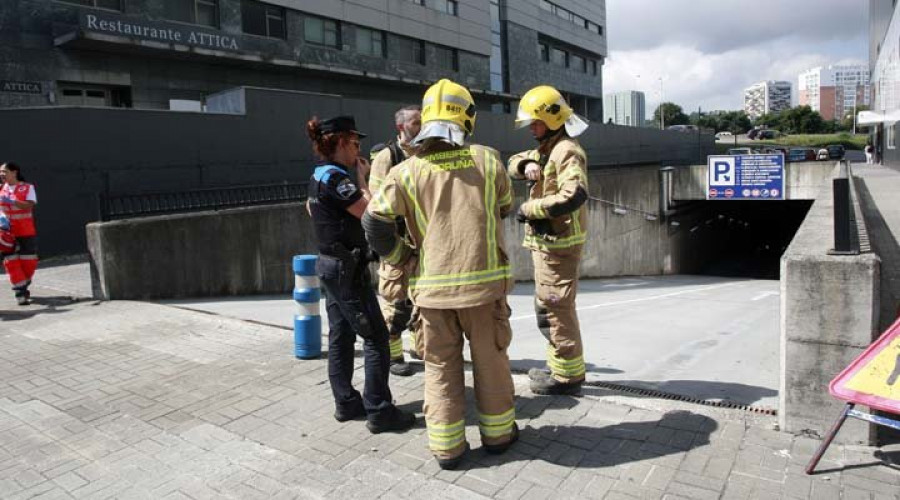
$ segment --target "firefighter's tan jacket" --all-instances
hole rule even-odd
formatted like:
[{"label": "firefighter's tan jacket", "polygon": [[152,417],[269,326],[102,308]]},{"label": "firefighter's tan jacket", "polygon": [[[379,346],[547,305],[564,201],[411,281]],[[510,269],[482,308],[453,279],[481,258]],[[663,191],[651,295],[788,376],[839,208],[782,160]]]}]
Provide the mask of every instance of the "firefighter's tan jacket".
[{"label": "firefighter's tan jacket", "polygon": [[[563,134],[541,145],[538,149],[525,151],[512,156],[509,161],[509,172],[515,179],[523,179],[526,165],[532,161],[537,162],[542,168],[542,178],[531,187],[528,201],[522,205],[520,210],[530,219],[549,219],[552,234],[538,234],[531,224],[527,225],[523,246],[532,250],[547,251],[561,250],[583,244],[586,240],[587,208],[583,205],[584,199],[577,201],[577,197],[586,197],[588,192],[587,167],[587,156],[578,141]],[[578,205],[574,210],[568,210],[567,206]]]},{"label": "firefighter's tan jacket", "polygon": [[[412,245],[418,252],[418,262],[409,284],[410,295],[416,306],[437,309],[458,309],[477,306],[503,298],[512,289],[512,275],[504,244],[502,218],[509,214],[512,204],[510,181],[496,150],[484,146],[474,145],[458,148],[445,143],[438,143],[432,149],[423,151],[391,169],[379,191],[375,194],[367,209],[373,218],[386,222],[404,218]],[[398,239],[392,252],[383,259],[394,265],[402,264],[413,252],[409,245]]]},{"label": "firefighter's tan jacket", "polygon": [[[392,157],[391,147],[389,146],[384,148],[380,151],[372,158],[368,184],[371,194],[377,192],[380,188],[389,171],[395,166]],[[394,141],[399,145],[404,154],[404,157],[398,159],[398,163],[414,155],[414,149],[406,143],[400,141],[398,136]]]},{"label": "firefighter's tan jacket", "polygon": [[[414,267],[415,263],[411,262],[403,266],[395,266],[382,259],[379,264],[379,294],[389,302],[393,302],[407,299],[408,280],[411,266]],[[392,156],[392,148],[390,145],[378,152],[372,160],[368,183],[370,191],[373,195],[379,191],[390,170],[396,166]],[[394,144],[399,144],[404,156],[397,159],[401,162],[414,155],[414,149],[397,137]],[[406,238],[406,234],[400,234],[401,237]]]}]

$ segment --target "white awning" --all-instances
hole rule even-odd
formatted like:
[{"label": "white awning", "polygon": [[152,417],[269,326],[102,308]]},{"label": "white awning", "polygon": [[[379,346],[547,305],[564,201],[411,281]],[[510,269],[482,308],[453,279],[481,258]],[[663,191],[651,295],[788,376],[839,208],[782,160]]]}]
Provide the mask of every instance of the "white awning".
[{"label": "white awning", "polygon": [[857,118],[857,125],[871,125],[889,122],[895,122],[900,121],[900,110],[895,110],[884,113],[873,111],[859,111]]}]

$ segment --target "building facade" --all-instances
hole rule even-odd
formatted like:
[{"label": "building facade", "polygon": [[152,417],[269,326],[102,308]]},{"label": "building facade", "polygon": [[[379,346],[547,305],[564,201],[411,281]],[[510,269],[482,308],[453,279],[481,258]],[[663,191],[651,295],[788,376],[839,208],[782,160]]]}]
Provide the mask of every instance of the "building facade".
[{"label": "building facade", "polygon": [[790,108],[792,100],[792,87],[790,82],[782,81],[765,81],[753,85],[744,90],[744,109],[748,116],[752,119],[758,118],[764,114],[772,113],[776,113]]},{"label": "building facade", "polygon": [[806,105],[818,112],[826,120],[840,120],[859,106],[869,106],[871,90],[869,84],[869,68],[865,65],[833,65],[825,67],[816,67],[800,74],[798,78],[798,105]]},{"label": "building facade", "polygon": [[604,110],[603,122],[626,126],[644,127],[646,123],[646,114],[645,93],[638,91],[625,91],[617,93],[604,95],[603,111]]},{"label": "building facade", "polygon": [[[340,94],[345,96],[416,102],[426,86],[441,78],[450,78],[472,88],[479,106],[511,108],[517,96],[533,82],[557,84],[584,113],[601,95],[601,70],[606,51],[604,2],[524,0],[513,2],[498,0],[2,0],[0,8],[0,107],[63,105],[111,106],[150,109],[201,110],[208,95],[241,85]],[[545,45],[563,53],[562,59],[551,50],[553,60],[542,60]]]},{"label": "building facade", "polygon": [[885,164],[900,165],[900,151],[897,147],[898,123],[900,119],[900,4],[892,0],[870,0],[869,6],[870,18],[870,66],[872,97],[871,111],[864,123],[860,113],[860,124],[870,126],[871,140],[876,148],[877,155]]}]

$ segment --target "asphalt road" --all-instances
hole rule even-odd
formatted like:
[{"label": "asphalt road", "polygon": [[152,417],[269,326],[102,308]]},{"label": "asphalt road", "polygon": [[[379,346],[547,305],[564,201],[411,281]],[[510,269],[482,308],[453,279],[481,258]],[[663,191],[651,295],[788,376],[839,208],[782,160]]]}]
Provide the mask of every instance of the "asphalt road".
[{"label": "asphalt road", "polygon": [[[779,281],[770,281],[683,275],[581,281],[578,304],[589,379],[656,389],[682,395],[776,408],[779,366]],[[170,301],[165,303],[196,310],[291,328],[295,305],[287,296],[258,296],[237,298]],[[523,370],[544,364],[546,343],[536,326],[533,309],[533,285],[519,284],[510,298],[514,339],[509,352],[514,370]]]}]

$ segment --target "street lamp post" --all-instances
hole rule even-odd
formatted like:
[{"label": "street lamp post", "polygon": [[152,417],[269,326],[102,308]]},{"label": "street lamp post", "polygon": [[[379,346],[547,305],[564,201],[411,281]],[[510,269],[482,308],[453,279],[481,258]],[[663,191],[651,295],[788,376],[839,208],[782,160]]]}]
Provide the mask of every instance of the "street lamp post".
[{"label": "street lamp post", "polygon": [[663,130],[665,129],[664,120],[664,108],[663,85],[663,78],[659,77],[658,79],[660,87],[659,89],[660,99],[660,129]]}]

